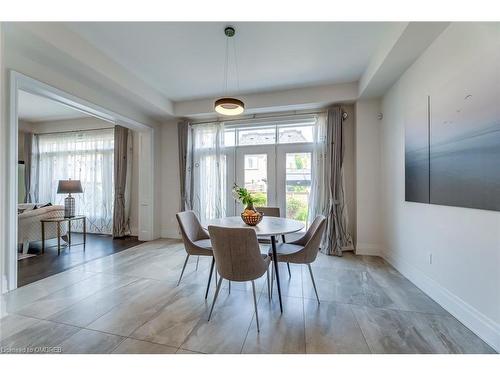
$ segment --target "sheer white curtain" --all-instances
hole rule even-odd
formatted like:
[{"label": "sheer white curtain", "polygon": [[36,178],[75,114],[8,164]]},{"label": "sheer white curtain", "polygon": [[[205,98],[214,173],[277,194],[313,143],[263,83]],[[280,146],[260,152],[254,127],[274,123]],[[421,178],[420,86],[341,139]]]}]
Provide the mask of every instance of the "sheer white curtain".
[{"label": "sheer white curtain", "polygon": [[327,129],[326,114],[319,114],[314,131],[312,161],[312,173],[311,192],[309,198],[308,224],[312,223],[312,222],[317,215],[325,215],[328,210],[330,204],[329,200],[328,187],[329,185],[327,179],[328,174],[326,169],[327,167],[326,153],[327,149],[327,140],[326,142]]},{"label": "sheer white curtain", "polygon": [[[75,194],[77,214],[84,214],[87,218],[87,231],[91,233],[101,233],[108,234],[112,233],[112,226],[114,191],[114,134],[113,129],[103,129],[88,131],[45,134],[37,135],[37,145],[34,157],[37,168],[37,186],[39,202],[50,202],[54,204],[64,204],[65,194],[56,194],[58,180],[69,179],[80,180],[84,191],[82,194]],[[76,231],[80,230],[79,223],[75,222],[74,226]]]},{"label": "sheer white curtain", "polygon": [[196,213],[202,222],[206,222],[208,219],[224,217],[226,212],[226,159],[223,148],[224,140],[224,127],[223,123],[210,123],[190,126],[188,137],[188,147],[186,165],[186,209],[191,209]]}]

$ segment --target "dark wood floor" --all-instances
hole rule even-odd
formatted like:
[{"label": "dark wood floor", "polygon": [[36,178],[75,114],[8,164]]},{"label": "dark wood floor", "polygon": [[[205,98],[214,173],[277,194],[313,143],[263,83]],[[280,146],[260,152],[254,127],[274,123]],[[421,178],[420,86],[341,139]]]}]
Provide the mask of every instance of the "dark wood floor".
[{"label": "dark wood floor", "polygon": [[[57,246],[49,247],[56,244],[56,240],[51,240],[46,242],[45,254],[41,254],[41,242],[30,243],[29,253],[41,255],[23,259],[18,262],[18,287],[31,283],[61,272],[89,261],[122,251],[142,243],[137,238],[132,236],[121,239],[114,239],[110,236],[94,234],[87,234],[87,242],[84,253],[82,245],[75,245],[62,247],[60,256],[57,255]],[[77,233],[72,233],[72,243],[82,243],[82,235]]]}]

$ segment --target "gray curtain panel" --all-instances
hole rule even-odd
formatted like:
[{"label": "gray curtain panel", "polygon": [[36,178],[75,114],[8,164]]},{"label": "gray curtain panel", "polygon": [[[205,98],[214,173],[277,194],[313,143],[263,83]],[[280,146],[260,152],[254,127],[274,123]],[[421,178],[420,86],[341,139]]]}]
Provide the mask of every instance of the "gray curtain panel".
[{"label": "gray curtain panel", "polygon": [[326,213],[327,221],[327,225],[322,250],[325,254],[342,256],[342,250],[354,250],[352,237],[347,228],[347,210],[345,204],[343,170],[343,164],[344,150],[342,109],[337,106],[329,109],[327,116],[326,163],[328,191],[329,199],[328,212]]},{"label": "gray curtain panel", "polygon": [[24,202],[29,203],[34,202],[32,194],[33,190],[32,185],[32,158],[33,152],[32,148],[33,144],[33,133],[26,132],[24,136],[24,155],[23,155],[25,166],[24,175],[25,193]]},{"label": "gray curtain panel", "polygon": [[128,160],[129,156],[129,129],[118,125],[116,125],[114,129],[114,196],[113,219],[113,237],[122,237],[130,234],[129,219],[126,208],[127,204],[126,200],[127,188],[127,177],[129,166]]},{"label": "gray curtain panel", "polygon": [[185,121],[178,122],[178,142],[179,156],[180,190],[181,198],[180,207],[180,211],[186,211],[186,172],[188,145],[189,124]]}]

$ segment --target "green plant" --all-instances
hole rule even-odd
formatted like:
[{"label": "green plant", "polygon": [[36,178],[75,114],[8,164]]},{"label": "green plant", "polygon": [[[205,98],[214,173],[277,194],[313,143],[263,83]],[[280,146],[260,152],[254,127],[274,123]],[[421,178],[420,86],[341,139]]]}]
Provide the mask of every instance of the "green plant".
[{"label": "green plant", "polygon": [[253,207],[254,204],[264,204],[268,201],[265,193],[257,193],[251,194],[246,188],[238,186],[236,183],[234,183],[232,191],[234,198],[238,200],[244,205],[248,207]]},{"label": "green plant", "polygon": [[308,211],[307,204],[300,200],[292,196],[287,198],[287,216],[299,221],[306,221],[307,219]]},{"label": "green plant", "polygon": [[307,221],[308,211],[304,204],[304,207],[301,207],[294,217],[294,219],[300,221],[305,222]]},{"label": "green plant", "polygon": [[304,162],[303,157],[302,157],[299,155],[295,155],[295,161],[296,169],[303,169],[304,165]]},{"label": "green plant", "polygon": [[263,192],[256,192],[252,194],[254,198],[254,202],[253,203],[258,206],[263,206],[267,204],[267,194]]}]

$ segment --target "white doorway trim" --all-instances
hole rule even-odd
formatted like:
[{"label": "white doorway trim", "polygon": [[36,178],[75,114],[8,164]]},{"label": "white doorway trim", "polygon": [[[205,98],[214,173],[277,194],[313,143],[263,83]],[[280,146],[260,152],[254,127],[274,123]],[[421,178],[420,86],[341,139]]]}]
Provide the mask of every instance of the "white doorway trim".
[{"label": "white doorway trim", "polygon": [[139,192],[140,201],[139,218],[139,240],[155,240],[154,219],[155,196],[154,191],[154,154],[154,128],[94,104],[15,71],[9,71],[8,109],[7,146],[6,194],[7,200],[4,210],[1,214],[6,218],[3,230],[6,235],[4,244],[7,286],[3,292],[15,289],[17,285],[17,186],[18,130],[18,92],[21,90],[50,99],[59,103],[103,120],[132,129],[140,133],[139,163],[140,167]]}]

